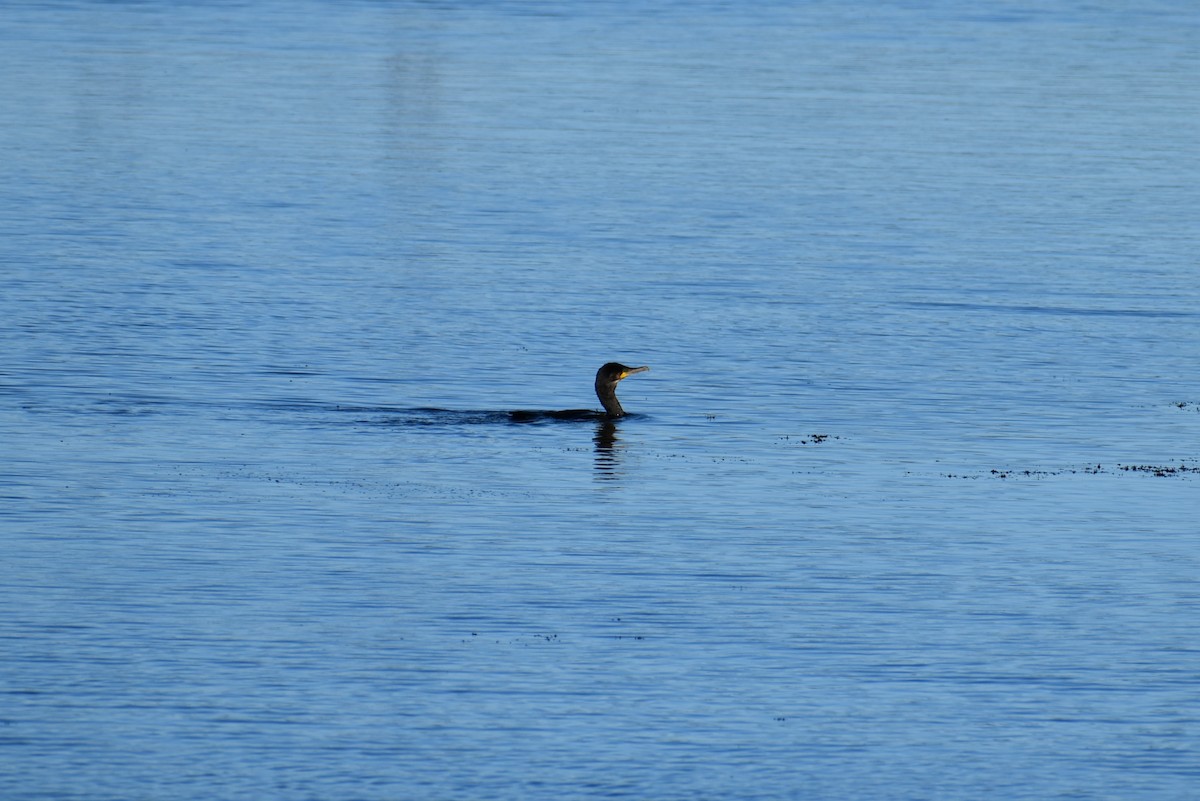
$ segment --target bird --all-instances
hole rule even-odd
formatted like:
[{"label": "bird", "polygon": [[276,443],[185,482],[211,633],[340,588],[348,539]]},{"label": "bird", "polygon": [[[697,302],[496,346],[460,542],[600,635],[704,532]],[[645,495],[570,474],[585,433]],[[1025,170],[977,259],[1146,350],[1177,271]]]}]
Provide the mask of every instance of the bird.
[{"label": "bird", "polygon": [[627,415],[616,396],[615,391],[617,383],[630,375],[648,371],[649,366],[630,367],[614,362],[609,362],[600,367],[597,372],[594,385],[597,396],[604,408],[603,412],[581,409],[546,411],[509,411],[508,416],[511,421],[521,423],[548,420],[571,421],[599,420],[607,423]]},{"label": "bird", "polygon": [[615,393],[617,383],[627,377],[634,374],[649,371],[649,366],[628,367],[616,362],[609,362],[600,367],[595,377],[595,390],[608,418],[618,418],[626,415]]}]

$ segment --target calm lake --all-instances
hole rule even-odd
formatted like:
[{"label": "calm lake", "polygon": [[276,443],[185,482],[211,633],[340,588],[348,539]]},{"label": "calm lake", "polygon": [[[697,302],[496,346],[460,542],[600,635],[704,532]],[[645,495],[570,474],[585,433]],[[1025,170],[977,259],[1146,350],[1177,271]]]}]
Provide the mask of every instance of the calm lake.
[{"label": "calm lake", "polygon": [[[0,8],[0,798],[12,801],[519,799],[1196,799],[1200,772],[1200,14],[1192,0],[1122,2],[533,2],[25,2]],[[608,361],[652,368],[621,383],[622,420],[561,420],[509,411],[599,408],[592,377]]]}]

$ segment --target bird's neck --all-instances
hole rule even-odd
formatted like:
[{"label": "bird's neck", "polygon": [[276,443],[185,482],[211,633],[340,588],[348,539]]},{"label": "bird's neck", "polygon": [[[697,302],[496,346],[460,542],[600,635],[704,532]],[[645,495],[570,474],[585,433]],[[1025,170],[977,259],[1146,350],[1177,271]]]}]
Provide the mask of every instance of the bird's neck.
[{"label": "bird's neck", "polygon": [[616,396],[614,387],[609,386],[596,385],[596,391],[597,395],[607,414],[611,417],[617,417],[624,416],[625,413]]}]

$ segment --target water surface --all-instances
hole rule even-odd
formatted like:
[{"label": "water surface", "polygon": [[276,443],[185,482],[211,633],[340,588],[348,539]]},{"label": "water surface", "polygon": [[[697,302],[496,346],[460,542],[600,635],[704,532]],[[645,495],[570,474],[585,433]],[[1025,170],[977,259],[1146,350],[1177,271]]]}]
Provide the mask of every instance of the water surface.
[{"label": "water surface", "polygon": [[[1196,340],[1200,18],[1187,3],[1153,2],[1128,10],[1080,4],[754,4],[98,3],[10,3],[0,21],[0,529],[6,571],[0,586],[0,790],[6,799],[783,798],[1192,798],[1200,772],[1198,531],[1200,403]],[[594,407],[594,369],[610,360],[653,367],[620,385],[626,420],[511,422],[509,411]]]}]

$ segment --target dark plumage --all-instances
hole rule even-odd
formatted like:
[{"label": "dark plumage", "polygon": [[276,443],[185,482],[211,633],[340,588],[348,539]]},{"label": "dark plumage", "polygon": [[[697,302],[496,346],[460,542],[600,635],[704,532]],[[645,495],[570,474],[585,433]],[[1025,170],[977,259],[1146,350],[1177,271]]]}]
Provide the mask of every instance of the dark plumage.
[{"label": "dark plumage", "polygon": [[547,411],[514,411],[508,413],[510,420],[520,423],[550,420],[567,421],[610,421],[625,416],[625,412],[622,408],[615,394],[616,384],[626,377],[635,373],[648,371],[649,367],[629,367],[616,363],[607,363],[598,370],[595,381],[595,391],[604,408],[603,412],[587,409],[578,409]]},{"label": "dark plumage", "polygon": [[611,362],[602,366],[597,372],[595,382],[595,391],[608,416],[612,418],[620,417],[626,414],[616,396],[615,391],[617,383],[632,374],[648,371],[649,366],[629,367],[616,363]]}]

